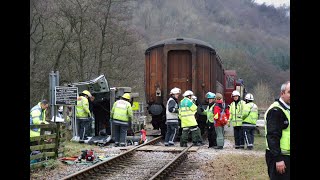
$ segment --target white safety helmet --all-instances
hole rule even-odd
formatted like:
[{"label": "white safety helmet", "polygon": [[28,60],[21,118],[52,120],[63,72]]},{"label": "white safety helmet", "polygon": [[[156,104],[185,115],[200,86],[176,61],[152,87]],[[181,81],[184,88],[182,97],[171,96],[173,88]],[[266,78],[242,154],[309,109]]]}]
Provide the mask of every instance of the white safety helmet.
[{"label": "white safety helmet", "polygon": [[197,99],[197,97],[193,95],[192,94],[192,98],[191,96],[192,100],[196,101]]},{"label": "white safety helmet", "polygon": [[246,100],[254,100],[254,98],[252,94],[251,93],[247,93],[245,97]]},{"label": "white safety helmet", "polygon": [[191,95],[192,97],[193,93],[191,90],[188,90],[184,92],[183,96],[185,97]]},{"label": "white safety helmet", "polygon": [[172,94],[181,94],[181,90],[178,88],[177,87],[173,88],[170,92],[170,96]]},{"label": "white safety helmet", "polygon": [[59,112],[63,112],[63,106],[59,106],[58,111]]},{"label": "white safety helmet", "polygon": [[240,93],[237,91],[235,90],[233,91],[231,96],[233,97],[234,96],[240,96]]}]

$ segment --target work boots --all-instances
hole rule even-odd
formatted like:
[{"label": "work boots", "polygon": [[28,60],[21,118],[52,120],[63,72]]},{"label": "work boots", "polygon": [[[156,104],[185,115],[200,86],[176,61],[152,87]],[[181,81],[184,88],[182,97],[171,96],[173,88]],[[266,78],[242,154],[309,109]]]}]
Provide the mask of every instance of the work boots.
[{"label": "work boots", "polygon": [[199,141],[199,143],[201,146],[206,144],[201,141]]},{"label": "work boots", "polygon": [[216,146],[212,147],[215,149],[223,149],[223,146]]},{"label": "work boots", "polygon": [[248,151],[249,150],[253,150],[253,146],[247,146]]},{"label": "work boots", "polygon": [[201,146],[203,145],[199,142],[195,142],[197,143],[193,143],[193,146]]},{"label": "work boots", "polygon": [[187,145],[188,144],[184,143],[179,147],[187,147]]},{"label": "work boots", "polygon": [[193,146],[202,146],[206,144],[201,141],[197,141],[199,142],[193,142]]}]

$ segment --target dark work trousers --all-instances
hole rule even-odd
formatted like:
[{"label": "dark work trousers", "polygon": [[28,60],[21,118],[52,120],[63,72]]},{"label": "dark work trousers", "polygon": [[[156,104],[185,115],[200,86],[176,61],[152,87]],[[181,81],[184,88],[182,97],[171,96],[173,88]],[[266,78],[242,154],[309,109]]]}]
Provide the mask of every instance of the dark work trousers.
[{"label": "dark work trousers", "polygon": [[198,129],[196,131],[198,139],[198,141],[196,142],[203,143],[202,135],[201,130],[198,126]]},{"label": "dark work trousers", "polygon": [[207,125],[208,125],[207,129],[208,131],[208,135],[209,147],[213,147],[218,145],[217,144],[216,138],[217,138],[215,129],[214,124],[215,123],[208,122]]},{"label": "dark work trousers", "polygon": [[87,138],[85,137],[91,136],[91,120],[90,120],[87,118],[77,118],[77,124],[78,124],[77,128],[78,132],[78,136],[79,136],[81,140],[85,140]]},{"label": "dark work trousers", "polygon": [[199,127],[197,126],[193,126],[195,127],[190,128],[191,136],[193,144],[201,143],[203,142],[201,134],[201,131]]},{"label": "dark work trousers", "polygon": [[204,134],[206,131],[207,126],[206,124],[207,116],[201,115],[197,115],[198,113],[195,114],[198,125],[198,128],[199,126],[201,132],[201,136],[205,137],[206,135],[207,137],[207,133],[205,134]]},{"label": "dark work trousers", "polygon": [[249,126],[244,126],[243,124],[242,128],[243,132],[244,142],[247,146],[247,148],[253,148],[254,144],[254,137],[255,125]]},{"label": "dark work trousers", "polygon": [[244,139],[242,131],[242,126],[234,126],[234,136],[235,144],[235,148],[244,148]]},{"label": "dark work trousers", "polygon": [[200,128],[196,127],[198,126],[193,126],[191,127],[184,127],[182,130],[182,134],[180,140],[180,147],[187,147],[188,138],[189,134],[190,131],[191,133],[192,141],[195,145],[198,142],[200,142],[201,133]]},{"label": "dark work trousers", "polygon": [[167,122],[167,130],[165,138],[165,145],[174,145],[174,141],[176,136],[178,133],[178,122]]},{"label": "dark work trousers", "polygon": [[126,144],[127,131],[129,126],[128,127],[128,123],[124,122],[125,123],[120,123],[116,121],[113,121],[112,124],[114,131],[115,134],[113,135],[115,139],[114,140],[116,145],[119,145],[119,142],[121,146],[125,146]]},{"label": "dark work trousers", "polygon": [[279,174],[276,169],[276,160],[272,155],[269,150],[266,150],[265,159],[266,157],[266,162],[268,169],[268,173],[270,180],[290,180],[290,156],[288,155],[282,155],[283,158],[285,163],[286,168],[285,169],[285,173],[283,174]]}]

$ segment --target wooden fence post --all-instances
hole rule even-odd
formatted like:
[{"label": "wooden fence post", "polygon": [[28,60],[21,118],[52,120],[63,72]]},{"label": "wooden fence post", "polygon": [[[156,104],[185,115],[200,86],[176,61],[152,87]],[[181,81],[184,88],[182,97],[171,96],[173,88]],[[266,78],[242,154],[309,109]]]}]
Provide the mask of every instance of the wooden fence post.
[{"label": "wooden fence post", "polygon": [[56,138],[55,145],[56,143],[55,152],[55,158],[58,158],[58,153],[60,141],[60,123],[55,123],[57,124],[56,129]]}]

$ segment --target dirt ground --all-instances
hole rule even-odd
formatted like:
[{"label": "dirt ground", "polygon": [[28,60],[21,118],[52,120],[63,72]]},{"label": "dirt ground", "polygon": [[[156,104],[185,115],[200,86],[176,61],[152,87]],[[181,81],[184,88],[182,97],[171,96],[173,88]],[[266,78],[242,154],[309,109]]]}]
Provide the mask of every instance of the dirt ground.
[{"label": "dirt ground", "polygon": [[[200,146],[197,152],[190,153],[187,157],[198,164],[194,167],[200,167],[197,169],[195,169],[198,179],[210,180],[215,179],[215,180],[234,179],[240,180],[255,179],[268,180],[267,169],[264,158],[264,151],[258,150],[246,150],[234,149],[232,140],[226,139],[224,149],[220,150],[216,150],[208,147],[208,143],[205,141],[206,145]],[[31,171],[30,175],[30,179],[60,179],[65,176],[74,172],[78,171],[87,167],[83,165],[66,165],[59,162],[57,162],[48,168],[43,168],[39,170]],[[111,154],[115,155],[121,152],[120,150],[115,147],[110,147],[112,146],[102,148],[94,145],[95,152],[101,154],[111,153]],[[178,146],[178,142],[176,145]]]}]

